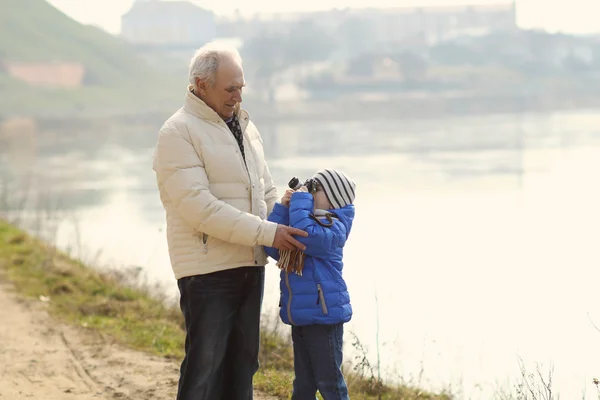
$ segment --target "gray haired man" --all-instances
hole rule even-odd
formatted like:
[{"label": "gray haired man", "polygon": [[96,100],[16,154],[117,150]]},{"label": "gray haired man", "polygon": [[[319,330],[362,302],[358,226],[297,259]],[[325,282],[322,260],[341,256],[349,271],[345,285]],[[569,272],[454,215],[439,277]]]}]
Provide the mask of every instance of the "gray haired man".
[{"label": "gray haired man", "polygon": [[304,231],[273,223],[266,220],[279,196],[264,157],[262,138],[246,111],[240,108],[245,83],[241,57],[236,50],[209,44],[197,51],[191,62],[189,73],[190,82],[183,107],[170,117],[160,129],[153,164],[162,203],[166,212],[167,234],[171,264],[181,294],[180,303],[186,325],[185,357],[181,366],[177,400],[246,400],[253,398],[252,379],[258,367],[260,313],[264,286],[264,266],[268,262],[262,246],[284,249],[305,248],[293,235],[308,236]]}]

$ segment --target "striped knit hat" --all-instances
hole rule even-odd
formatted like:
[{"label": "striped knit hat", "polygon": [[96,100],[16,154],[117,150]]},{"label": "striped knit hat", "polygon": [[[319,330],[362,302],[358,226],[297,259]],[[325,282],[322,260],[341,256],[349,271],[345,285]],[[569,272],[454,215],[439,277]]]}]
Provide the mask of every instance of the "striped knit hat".
[{"label": "striped knit hat", "polygon": [[317,172],[313,177],[319,184],[322,188],[327,198],[332,205],[334,209],[342,208],[350,204],[352,204],[355,198],[355,190],[356,186],[354,182],[343,173],[339,171],[331,169],[324,169]]}]

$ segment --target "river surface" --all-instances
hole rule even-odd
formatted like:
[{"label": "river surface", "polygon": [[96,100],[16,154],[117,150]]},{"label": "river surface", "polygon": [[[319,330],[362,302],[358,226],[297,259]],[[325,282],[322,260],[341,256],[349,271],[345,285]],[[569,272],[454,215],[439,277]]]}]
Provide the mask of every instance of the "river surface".
[{"label": "river surface", "polygon": [[[519,358],[530,372],[554,368],[553,387],[565,399],[598,398],[591,378],[600,375],[600,334],[592,323],[600,324],[599,293],[600,273],[600,111],[574,111],[549,114],[514,114],[411,120],[386,119],[357,122],[257,123],[263,135],[271,171],[282,193],[290,176],[307,177],[324,166],[342,169],[357,182],[356,219],[345,253],[345,272],[354,308],[354,318],[346,327],[348,361],[352,361],[352,332],[358,336],[375,366],[379,353],[381,374],[388,379],[400,379],[434,389],[449,388],[463,398],[489,398],[501,388],[510,389],[520,373]],[[5,148],[0,173],[4,178],[4,207],[41,232],[53,231],[57,245],[88,262],[120,268],[139,266],[149,283],[160,282],[169,296],[177,296],[167,251],[164,216],[151,167],[153,149],[159,120],[142,123],[40,123],[29,136],[12,136]],[[265,313],[272,315],[277,307],[278,271],[274,264],[267,265]],[[32,202],[21,202],[26,190]]]}]

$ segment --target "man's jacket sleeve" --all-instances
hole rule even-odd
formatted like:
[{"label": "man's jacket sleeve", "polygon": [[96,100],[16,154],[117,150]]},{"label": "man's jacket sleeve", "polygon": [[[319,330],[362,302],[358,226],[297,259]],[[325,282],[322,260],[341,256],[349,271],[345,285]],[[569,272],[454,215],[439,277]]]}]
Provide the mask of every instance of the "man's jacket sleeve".
[{"label": "man's jacket sleeve", "polygon": [[265,194],[264,199],[266,203],[267,207],[267,215],[270,215],[279,197],[277,189],[273,181],[271,173],[265,161],[264,175],[263,173],[265,184]]},{"label": "man's jacket sleeve", "polygon": [[[289,211],[288,207],[286,207],[279,203],[275,203],[273,210],[269,216],[267,220],[274,223],[289,226]],[[267,255],[276,260],[279,260],[279,250],[273,247],[265,246],[265,251]]]},{"label": "man's jacket sleeve", "polygon": [[194,147],[188,134],[172,129],[164,129],[160,132],[155,152],[153,169],[156,173],[158,184],[162,186],[179,215],[194,229],[227,242],[249,246],[261,245],[266,246],[272,246],[277,225],[252,214],[244,212],[216,198],[210,191],[208,178],[204,166],[203,160]]}]

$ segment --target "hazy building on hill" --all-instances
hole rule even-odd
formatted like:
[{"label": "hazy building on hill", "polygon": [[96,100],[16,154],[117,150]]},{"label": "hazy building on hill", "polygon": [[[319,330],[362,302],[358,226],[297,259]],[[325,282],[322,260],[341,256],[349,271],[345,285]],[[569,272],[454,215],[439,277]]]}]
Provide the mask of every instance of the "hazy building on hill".
[{"label": "hazy building on hill", "polygon": [[461,35],[485,35],[493,32],[517,29],[516,16],[516,1],[506,1],[501,3],[477,5],[388,9],[385,14],[374,15],[370,16],[376,28],[376,35],[379,42],[384,42],[390,38],[398,40],[408,37],[420,37],[431,44]]},{"label": "hazy building on hill", "polygon": [[122,16],[122,22],[121,37],[138,47],[159,48],[166,50],[179,50],[194,49],[216,38],[216,19],[213,13],[187,1],[140,0],[136,0],[130,10]]},{"label": "hazy building on hill", "polygon": [[84,82],[86,69],[83,64],[75,62],[55,62],[51,61],[43,62],[20,62],[4,61],[0,59],[0,71],[15,79],[33,86],[45,87],[76,88],[83,86]]},{"label": "hazy building on hill", "polygon": [[250,19],[239,18],[219,21],[220,35],[248,38],[266,33],[282,35],[286,35],[295,22],[302,20],[309,20],[332,36],[348,41],[353,52],[360,50],[361,44],[370,49],[374,47],[383,48],[387,47],[394,48],[403,43],[412,42],[422,45],[429,45],[459,36],[468,35],[483,35],[495,32],[517,29],[516,15],[517,7],[515,0],[498,0],[497,3],[477,5],[375,8],[376,7],[335,9],[302,13],[282,13],[257,15]]}]

